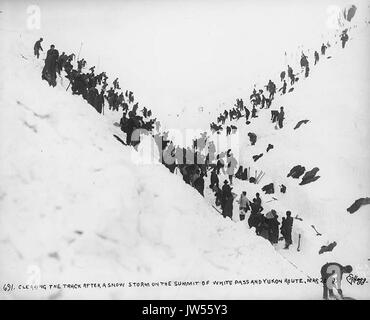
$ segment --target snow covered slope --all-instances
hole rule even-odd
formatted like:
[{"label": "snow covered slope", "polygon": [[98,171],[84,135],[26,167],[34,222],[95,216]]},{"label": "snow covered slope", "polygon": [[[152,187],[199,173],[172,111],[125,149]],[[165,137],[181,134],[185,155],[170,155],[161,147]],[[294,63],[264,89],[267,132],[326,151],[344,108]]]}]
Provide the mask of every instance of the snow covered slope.
[{"label": "snow covered slope", "polygon": [[[297,84],[293,93],[275,101],[273,108],[284,104],[287,118],[284,130],[275,130],[269,119],[269,112],[260,113],[259,120],[248,127],[240,126],[242,142],[242,164],[266,171],[266,175],[259,186],[235,182],[234,191],[247,190],[248,194],[254,194],[266,183],[273,182],[287,185],[287,193],[278,195],[279,200],[267,203],[270,197],[263,197],[265,212],[274,207],[281,217],[287,209],[303,218],[303,222],[295,221],[293,251],[275,250],[266,240],[259,238],[243,223],[235,223],[224,219],[193,189],[160,165],[138,165],[132,159],[132,150],[121,145],[111,135],[118,129],[111,124],[120,119],[118,114],[99,115],[79,97],[65,92],[66,82],[52,89],[40,77],[42,62],[30,57],[36,34],[15,30],[0,30],[0,37],[7,45],[0,48],[0,110],[0,283],[33,283],[37,284],[94,282],[227,280],[292,278],[318,277],[321,265],[330,260],[353,265],[355,274],[369,273],[369,207],[364,207],[351,216],[345,210],[356,198],[369,195],[369,154],[366,150],[369,139],[368,85],[369,75],[367,30],[348,43],[348,49],[332,51],[333,58],[319,63],[308,79]],[[243,286],[165,287],[46,291],[15,291],[10,294],[0,290],[1,298],[22,298],[27,297],[58,298],[97,297],[108,298],[321,298],[321,285],[262,285]],[[308,168],[319,167],[320,180],[300,187],[297,181],[285,178],[290,168],[300,163]],[[369,298],[369,284],[361,287],[343,284],[345,294],[358,298]],[[237,93],[250,93],[247,85],[241,89],[230,82],[223,100],[233,103]],[[80,40],[54,35],[53,40],[68,51],[71,42]],[[332,253],[318,254],[320,246],[336,240],[338,245]],[[252,155],[265,151],[269,142],[276,147],[255,163],[251,161]],[[248,131],[255,131],[259,137],[256,146],[251,149],[246,135]],[[181,117],[181,125],[186,127],[194,118],[193,108]],[[205,91],[206,100],[210,107],[218,98]],[[301,252],[295,251],[298,233],[303,235]],[[311,122],[293,131],[296,122],[307,118]],[[196,126],[208,123],[208,112],[205,117],[195,117],[202,120]],[[310,224],[315,225],[324,236],[317,237]],[[225,106],[221,105],[214,110],[212,121]],[[175,117],[167,119],[169,124],[178,121]],[[232,79],[237,83],[245,83],[239,79]],[[275,73],[282,67],[276,64]]]},{"label": "snow covered slope", "polygon": [[[293,240],[296,248],[299,232],[302,236],[301,251],[280,251],[283,255],[307,272],[331,261],[352,265],[355,273],[369,276],[370,238],[368,230],[370,226],[370,206],[365,206],[353,214],[349,214],[346,210],[356,199],[370,196],[370,154],[369,150],[370,132],[369,123],[370,119],[369,102],[370,63],[368,59],[370,28],[362,23],[359,29],[351,31],[351,39],[344,50],[337,44],[331,48],[328,54],[332,59],[321,58],[317,66],[311,68],[311,73],[309,77],[298,82],[293,92],[283,96],[277,96],[270,109],[277,109],[284,105],[286,119],[284,128],[277,130],[271,122],[270,110],[260,110],[258,118],[250,126],[244,126],[245,118],[235,123],[239,129],[241,165],[250,166],[252,170],[263,170],[266,174],[258,187],[239,181],[234,188],[237,193],[245,189],[249,195],[258,191],[263,194],[260,188],[272,182],[275,184],[275,194],[263,196],[265,213],[272,208],[277,210],[280,216],[284,216],[286,210],[291,210],[294,216],[298,214],[304,221],[295,220],[294,235]],[[286,177],[292,167],[299,164],[305,166],[307,171],[318,166],[320,179],[307,185],[299,186],[300,179],[294,179]],[[354,296],[369,297],[369,285],[350,287]],[[334,241],[338,244],[333,251],[318,255],[321,246],[326,245]],[[258,138],[255,146],[250,146],[248,132],[255,132]],[[310,121],[294,131],[297,122],[305,119]],[[252,161],[252,156],[261,153],[265,154],[256,162]],[[282,183],[288,188],[285,194],[279,192],[279,187]],[[315,226],[323,236],[317,236],[311,225]],[[275,147],[267,153],[266,149],[270,142]],[[272,196],[279,200],[272,202]],[[234,210],[235,220],[238,219]]]},{"label": "snow covered slope", "polygon": [[[125,148],[112,137],[113,125],[79,97],[73,96],[60,85],[52,89],[40,76],[41,64],[23,50],[33,44],[30,36],[1,31],[0,36],[8,45],[6,50],[1,50],[0,138],[0,280],[2,287],[5,283],[22,284],[28,283],[39,284],[97,282],[162,281],[183,281],[276,278],[277,274],[283,277],[296,278],[305,276],[290,264],[266,241],[257,237],[246,226],[221,218],[196,191],[159,164],[137,165],[131,159],[132,148]],[[259,298],[287,298],[318,297],[322,294],[318,285],[289,285],[283,294],[278,286],[265,285],[253,286],[209,286],[200,287],[170,287],[68,290],[1,291],[1,298],[65,298],[88,297],[117,298]]]}]

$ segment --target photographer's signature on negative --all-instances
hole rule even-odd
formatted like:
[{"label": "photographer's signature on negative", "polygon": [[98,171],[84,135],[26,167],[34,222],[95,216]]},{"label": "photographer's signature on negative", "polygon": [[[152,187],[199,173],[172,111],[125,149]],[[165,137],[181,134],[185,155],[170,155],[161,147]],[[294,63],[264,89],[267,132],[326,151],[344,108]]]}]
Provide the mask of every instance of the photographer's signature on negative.
[{"label": "photographer's signature on negative", "polygon": [[346,278],[347,282],[351,285],[355,284],[359,285],[363,285],[368,282],[366,278],[358,277],[357,275],[353,275],[351,272]]}]

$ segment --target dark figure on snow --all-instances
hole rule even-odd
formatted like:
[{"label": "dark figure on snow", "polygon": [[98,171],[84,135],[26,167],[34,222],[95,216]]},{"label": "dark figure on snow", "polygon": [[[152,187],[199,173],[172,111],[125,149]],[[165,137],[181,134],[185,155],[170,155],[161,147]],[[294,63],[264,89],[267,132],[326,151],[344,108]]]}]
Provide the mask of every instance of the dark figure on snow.
[{"label": "dark figure on snow", "polygon": [[274,148],[274,146],[272,144],[268,144],[268,148],[267,146],[266,152],[270,151],[269,150]]},{"label": "dark figure on snow", "polygon": [[221,188],[220,188],[217,186],[215,186],[214,190],[215,198],[216,196],[215,202],[216,206],[220,206],[222,203],[222,192]]},{"label": "dark figure on snow", "polygon": [[228,183],[228,182],[226,179],[222,188],[222,198],[221,202],[222,214],[224,217],[230,217],[230,219],[232,218],[233,204],[233,195],[231,191],[232,189]]},{"label": "dark figure on snow", "polygon": [[[323,299],[327,300],[331,298],[335,298],[333,289],[335,288],[340,296],[341,299],[343,299],[343,293],[341,287],[341,283],[344,273],[350,274],[353,269],[351,265],[343,266],[341,264],[334,262],[330,262],[322,266],[321,271],[321,278],[323,286]],[[327,296],[329,292],[329,297]]]},{"label": "dark figure on snow", "polygon": [[345,48],[345,45],[349,38],[348,34],[347,33],[347,29],[345,29],[342,33],[340,37],[340,39],[342,43],[342,48]]},{"label": "dark figure on snow", "polygon": [[250,96],[250,101],[252,102],[253,106],[255,106],[259,104],[260,104],[261,100],[260,96],[259,95],[256,90],[257,89],[253,89],[253,93]]},{"label": "dark figure on snow", "polygon": [[204,178],[202,173],[201,173],[198,178],[196,178],[193,184],[194,188],[204,197]]},{"label": "dark figure on snow", "polygon": [[282,82],[285,78],[286,72],[284,71],[283,70],[280,74],[280,81]]},{"label": "dark figure on snow", "polygon": [[129,91],[129,96],[128,94],[129,102],[129,103],[133,103],[134,101],[134,96],[132,91]]},{"label": "dark figure on snow", "polygon": [[65,53],[66,52],[62,52],[62,53],[59,57],[57,61],[57,71],[59,75],[60,73],[64,68],[67,61],[68,57]]},{"label": "dark figure on snow", "polygon": [[260,153],[260,154],[252,156],[252,157],[255,162],[264,155],[262,154],[264,153]]},{"label": "dark figure on snow", "polygon": [[285,193],[286,191],[286,186],[285,185],[281,185],[280,187],[280,191],[281,193]]},{"label": "dark figure on snow", "polygon": [[285,79],[283,82],[283,86],[279,89],[279,93],[281,90],[283,96],[286,92],[287,87],[287,83]]},{"label": "dark figure on snow", "polygon": [[227,180],[226,181],[225,179],[224,184],[222,187],[222,200],[221,207],[223,208],[226,202],[227,198],[231,197],[232,195],[231,191],[232,189],[229,184]]},{"label": "dark figure on snow", "polygon": [[71,75],[73,68],[73,66],[71,62],[73,58],[72,58],[69,56],[68,56],[66,61],[64,65],[64,69],[67,74],[67,77],[68,79]]},{"label": "dark figure on snow", "polygon": [[268,226],[268,238],[271,243],[272,244],[276,244],[278,243],[279,233],[279,227],[280,223],[278,220],[278,216],[275,210],[273,208],[271,211],[266,214],[266,222]]},{"label": "dark figure on snow", "polygon": [[278,110],[271,110],[271,119],[272,123],[274,123],[278,120],[279,112]]},{"label": "dark figure on snow", "polygon": [[271,104],[269,99],[267,99],[263,93],[263,89],[262,91],[260,88],[259,93],[261,97],[261,108],[260,106],[261,109],[265,108],[266,105],[266,108],[269,108],[270,104]]},{"label": "dark figure on snow", "polygon": [[223,216],[226,217],[230,217],[228,218],[232,219],[233,209],[233,204],[234,198],[232,194],[231,196],[226,199],[224,205],[222,212]]},{"label": "dark figure on snow", "polygon": [[292,67],[288,65],[288,77],[290,78],[291,82],[290,84],[293,85],[295,81],[295,78]]},{"label": "dark figure on snow", "polygon": [[283,116],[285,116],[284,109],[283,107],[280,107],[280,111],[278,115],[278,125],[280,129],[283,128],[283,121],[285,117]]},{"label": "dark figure on snow", "polygon": [[327,47],[324,43],[323,43],[321,47],[321,54],[324,55],[325,55]]},{"label": "dark figure on snow", "polygon": [[130,116],[127,120],[123,131],[126,133],[126,143],[127,145],[131,145],[131,142],[132,134],[135,128],[135,123],[134,119]]},{"label": "dark figure on snow", "polygon": [[256,193],[256,199],[255,197],[256,203],[260,206],[261,206],[262,200],[260,197],[260,194],[258,193]]},{"label": "dark figure on snow", "polygon": [[232,127],[228,126],[226,128],[226,135],[230,135],[231,133],[231,128]]},{"label": "dark figure on snow", "polygon": [[113,82],[114,89],[121,89],[119,86],[118,78],[116,78]]},{"label": "dark figure on snow", "polygon": [[242,179],[243,173],[243,166],[239,166],[239,167],[236,173],[235,172],[235,177],[238,179]]},{"label": "dark figure on snow", "polygon": [[285,245],[284,249],[289,249],[289,247],[292,243],[292,237],[291,232],[292,234],[293,219],[291,216],[291,212],[289,211],[286,212],[286,217],[284,217],[282,218],[282,222],[280,230],[282,235],[283,236],[285,241]]},{"label": "dark figure on snow", "polygon": [[101,91],[97,98],[95,107],[98,112],[101,113],[103,112],[104,115],[104,109],[103,111],[104,105],[104,92],[102,88]]},{"label": "dark figure on snow", "polygon": [[216,173],[219,174],[220,174],[220,172],[221,168],[224,174],[224,165],[225,165],[223,160],[219,158],[221,157],[218,154],[217,156],[216,169]]},{"label": "dark figure on snow", "polygon": [[318,62],[319,60],[319,54],[316,50],[314,53],[314,64],[315,66]]},{"label": "dark figure on snow", "polygon": [[[303,52],[301,58],[300,63],[301,67],[305,69],[305,74],[307,74],[307,68],[309,67],[309,63],[307,59],[307,57]],[[307,78],[307,75],[306,76]]]},{"label": "dark figure on snow", "polygon": [[263,211],[263,209],[256,198],[254,198],[252,202],[250,204],[251,213],[248,219],[248,224],[250,228],[255,227],[256,229],[256,234],[259,234],[260,232],[260,226],[262,223],[264,219],[263,214],[262,216],[261,211]]},{"label": "dark figure on snow", "polygon": [[255,106],[253,106],[252,109],[252,114],[251,118],[257,118],[258,117],[257,114],[257,110]]},{"label": "dark figure on snow", "polygon": [[246,107],[244,107],[245,114],[246,120],[246,124],[247,124],[251,123],[249,121],[250,112],[248,108]]},{"label": "dark figure on snow", "polygon": [[42,79],[47,80],[50,86],[56,87],[56,80],[57,62],[59,55],[59,54],[58,50],[56,50],[54,45],[51,45],[50,49],[47,52],[47,56],[45,60],[45,65],[42,72]]},{"label": "dark figure on snow", "polygon": [[40,50],[43,51],[43,48],[41,47],[41,43],[43,40],[43,38],[40,38],[39,40],[35,42],[34,47],[34,54],[37,58],[37,59],[39,58]]},{"label": "dark figure on snow", "polygon": [[276,87],[275,83],[270,80],[269,81],[267,87],[266,85],[267,91],[268,91],[270,95],[269,94],[269,99],[272,101],[274,97],[274,95],[276,92]]},{"label": "dark figure on snow", "polygon": [[252,146],[255,145],[255,144],[257,140],[257,135],[255,133],[249,132],[248,135],[249,138]]},{"label": "dark figure on snow", "polygon": [[216,186],[218,189],[219,185],[219,179],[217,174],[217,170],[218,169],[214,168],[211,173],[210,182],[211,182],[209,187],[213,190],[215,190]]},{"label": "dark figure on snow", "polygon": [[308,64],[305,69],[305,76],[306,78],[310,75],[309,74],[310,69]]},{"label": "dark figure on snow", "polygon": [[77,61],[78,71],[79,72],[81,73],[82,69],[86,66],[86,60],[82,59]]}]

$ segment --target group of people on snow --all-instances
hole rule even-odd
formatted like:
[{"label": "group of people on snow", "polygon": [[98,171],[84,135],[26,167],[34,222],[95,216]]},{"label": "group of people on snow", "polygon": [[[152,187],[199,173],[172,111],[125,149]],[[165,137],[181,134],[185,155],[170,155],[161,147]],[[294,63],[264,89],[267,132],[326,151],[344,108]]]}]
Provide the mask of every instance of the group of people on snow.
[{"label": "group of people on snow", "polygon": [[[45,62],[42,72],[42,79],[47,81],[49,85],[55,87],[56,83],[57,75],[62,75],[61,72],[65,71],[65,76],[70,82],[67,89],[71,86],[72,93],[76,95],[80,95],[100,113],[104,113],[104,106],[106,102],[111,110],[117,111],[122,110],[123,114],[120,123],[121,130],[126,133],[126,144],[132,144],[132,133],[137,129],[144,129],[151,131],[154,127],[156,120],[151,118],[153,112],[145,107],[139,111],[138,108],[138,103],[134,103],[134,95],[132,91],[119,92],[120,88],[118,77],[113,81],[113,85],[107,90],[108,85],[107,81],[108,77],[104,71],[95,75],[95,66],[91,67],[88,72],[83,72],[87,63],[85,59],[77,60],[77,68],[74,67],[75,54],[66,55],[64,51],[60,56],[54,45],[51,45],[46,55]],[[38,60],[40,56],[40,51],[44,51],[41,45],[43,38],[40,38],[34,45],[34,54]]]},{"label": "group of people on snow", "polygon": [[[105,103],[114,111],[122,110],[123,114],[120,123],[121,130],[126,134],[126,145],[134,145],[140,142],[136,140],[133,142],[132,135],[135,130],[142,128],[151,133],[156,123],[156,119],[151,119],[152,113],[145,107],[139,111],[132,91],[121,91],[118,77],[114,80],[111,87],[107,90],[108,85],[106,72],[95,74],[95,66],[91,67],[87,73],[83,71],[86,67],[86,59],[77,60],[77,68],[72,64],[76,59],[74,54],[66,55],[64,51],[60,56],[56,47],[52,44],[46,54],[45,63],[42,72],[42,79],[47,80],[50,86],[56,87],[57,75],[64,71],[66,77],[70,82],[72,93],[81,96],[100,113],[104,112]],[[184,181],[192,186],[203,196],[205,191],[204,177],[207,177],[207,172],[211,169],[210,183],[209,187],[214,193],[216,206],[220,206],[224,217],[233,218],[233,203],[236,196],[232,191],[233,179],[237,163],[230,150],[225,154],[216,155],[215,150],[209,149],[205,156],[203,151],[205,144],[206,137],[204,136],[203,146],[198,142],[193,149],[176,147],[166,137],[166,133],[158,133],[153,136],[157,144],[162,157],[162,162],[172,173],[177,169],[181,174]],[[248,224],[250,228],[254,227],[257,234],[269,240],[272,244],[276,244],[280,239],[284,239],[286,250],[292,243],[292,235],[293,219],[289,210],[279,223],[277,212],[273,209],[263,215],[262,200],[258,192],[251,202],[244,190],[238,200],[240,221],[244,221],[249,211]],[[276,84],[271,80],[264,86],[265,90],[255,88],[249,98],[252,107],[248,108],[242,99],[237,99],[233,109],[226,110],[218,116],[216,123],[212,122],[211,127],[212,131],[220,133],[227,120],[232,121],[245,117],[246,125],[250,124],[253,118],[258,118],[257,109],[269,109],[276,93],[280,91],[282,96],[287,93],[287,77],[290,81],[290,86],[294,85],[298,78],[289,64],[287,70],[280,72],[280,79],[282,86],[277,90]],[[280,111],[272,110],[272,122],[277,122],[278,128],[283,128],[283,122],[285,118],[284,108],[280,107]],[[300,63],[306,78],[309,74],[309,64],[308,57],[302,52]],[[34,43],[34,54],[38,60],[42,49],[43,37]],[[343,49],[348,39],[347,30],[344,30],[340,37]],[[237,130],[237,126],[230,125],[226,126],[227,136]],[[229,179],[224,181],[223,186],[219,186],[219,176],[223,172]],[[195,160],[193,164],[186,164],[183,157],[188,157],[189,153]],[[328,42],[320,47],[321,55],[325,55],[326,49],[330,46]],[[173,156],[174,161],[170,163],[163,160],[165,154]],[[249,133],[251,144],[255,144],[257,138],[254,133]],[[314,55],[314,64],[319,63],[319,53],[315,50]],[[222,160],[226,154],[226,163]],[[281,236],[279,238],[279,225]],[[201,159],[198,164],[196,159]]]},{"label": "group of people on snow", "polygon": [[286,217],[283,216],[280,229],[281,237],[279,237],[279,226],[280,224],[276,210],[272,209],[264,215],[263,212],[262,201],[258,192],[251,202],[247,197],[246,191],[243,191],[237,201],[239,204],[239,217],[240,221],[244,221],[248,212],[250,211],[248,222],[250,228],[255,228],[256,234],[263,237],[271,242],[271,244],[277,244],[279,240],[285,240],[285,244],[284,248],[287,250],[292,243],[292,235],[293,219],[290,211],[286,211]]}]

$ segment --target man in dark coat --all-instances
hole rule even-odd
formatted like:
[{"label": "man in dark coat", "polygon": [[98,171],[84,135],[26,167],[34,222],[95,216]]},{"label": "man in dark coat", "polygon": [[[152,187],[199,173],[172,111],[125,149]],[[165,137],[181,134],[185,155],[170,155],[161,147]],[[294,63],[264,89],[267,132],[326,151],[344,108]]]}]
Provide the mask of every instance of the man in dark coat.
[{"label": "man in dark coat", "polygon": [[228,181],[226,180],[225,179],[224,184],[222,188],[223,196],[225,198],[231,196],[231,188]]},{"label": "man in dark coat", "polygon": [[294,75],[292,67],[288,65],[288,77],[290,78],[291,82],[290,84],[293,85],[295,82],[295,75]]},{"label": "man in dark coat", "polygon": [[222,191],[217,185],[214,187],[215,191],[215,198],[216,196],[215,202],[216,206],[220,206],[221,205],[222,207]]},{"label": "man in dark coat", "polygon": [[219,187],[219,179],[217,174],[217,170],[218,169],[214,168],[211,173],[210,182],[211,182],[210,187],[212,189],[216,188],[214,187]]},{"label": "man in dark coat", "polygon": [[133,132],[135,127],[135,123],[134,119],[130,116],[126,123],[125,131],[126,135],[126,143],[127,145],[131,145],[132,135]]},{"label": "man in dark coat", "polygon": [[224,208],[226,203],[229,198],[232,197],[231,189],[230,184],[229,186],[227,179],[226,181],[225,179],[224,184],[222,187],[222,193],[221,206],[223,210]]},{"label": "man in dark coat", "polygon": [[201,175],[194,181],[193,185],[196,190],[204,197],[204,181],[203,174],[199,174]]},{"label": "man in dark coat", "polygon": [[284,108],[282,107],[280,107],[280,111],[278,115],[278,124],[279,128],[283,128],[283,122],[285,113],[284,112]]},{"label": "man in dark coat", "polygon": [[38,60],[39,56],[40,50],[43,51],[42,46],[41,48],[41,43],[43,40],[43,38],[40,38],[39,40],[35,42],[34,47],[34,54],[37,58]]},{"label": "man in dark coat", "polygon": [[230,191],[230,195],[226,198],[225,203],[223,208],[222,213],[224,217],[230,217],[228,218],[232,219],[233,207],[233,202],[234,198]]},{"label": "man in dark coat", "polygon": [[[97,98],[95,109],[96,107],[96,110],[100,113],[102,113],[104,105],[104,92],[102,88],[101,91]],[[103,113],[104,115],[104,112]]]},{"label": "man in dark coat", "polygon": [[260,194],[258,193],[256,193],[256,199],[255,197],[256,203],[260,206],[261,206],[262,200],[260,197]]},{"label": "man in dark coat", "polygon": [[340,37],[342,44],[342,48],[345,48],[345,45],[349,38],[348,34],[347,33],[347,29],[343,31]]},{"label": "man in dark coat", "polygon": [[223,172],[224,170],[224,165],[225,165],[223,160],[221,159],[219,155],[217,155],[216,171],[217,174],[221,174],[220,173],[221,168]]},{"label": "man in dark coat", "polygon": [[261,205],[260,201],[255,198],[254,198],[252,202],[250,204],[251,213],[248,219],[248,223],[250,228],[255,227],[256,229],[256,234],[259,234],[260,230],[260,226],[264,219],[264,216],[260,213],[263,211],[263,207]]},{"label": "man in dark coat", "polygon": [[327,47],[324,43],[323,43],[321,47],[321,54],[324,55],[325,55],[325,54]]},{"label": "man in dark coat", "polygon": [[269,98],[272,101],[274,99],[274,95],[276,92],[276,87],[275,83],[270,80],[269,79],[268,85],[266,87],[269,93],[270,93]]},{"label": "man in dark coat", "polygon": [[57,62],[59,55],[59,54],[58,50],[56,50],[54,45],[51,45],[50,49],[47,52],[47,56],[45,60],[45,65],[42,72],[42,78],[48,81],[49,85],[53,86],[54,88],[56,85],[56,74]]},{"label": "man in dark coat", "polygon": [[316,50],[314,53],[314,65],[316,65],[319,60],[319,54]]},{"label": "man in dark coat", "polygon": [[246,107],[244,107],[245,114],[246,120],[246,124],[248,124],[250,113],[249,109]]},{"label": "man in dark coat", "polygon": [[280,81],[282,82],[285,78],[286,72],[284,71],[283,70],[280,74]]},{"label": "man in dark coat", "polygon": [[279,226],[280,224],[278,220],[278,216],[275,210],[273,209],[268,213],[266,215],[266,221],[268,225],[268,232],[269,236],[268,237],[271,244],[276,244],[278,243],[279,233]]},{"label": "man in dark coat", "polygon": [[62,53],[59,57],[57,61],[57,71],[60,75],[60,73],[63,69],[67,61],[68,57],[65,53],[66,52],[62,52]]},{"label": "man in dark coat", "polygon": [[286,212],[286,217],[283,217],[282,222],[281,229],[281,233],[285,240],[285,248],[283,249],[289,249],[289,247],[292,243],[292,235],[291,237],[293,223],[293,219],[291,216],[291,212],[289,211]]}]

